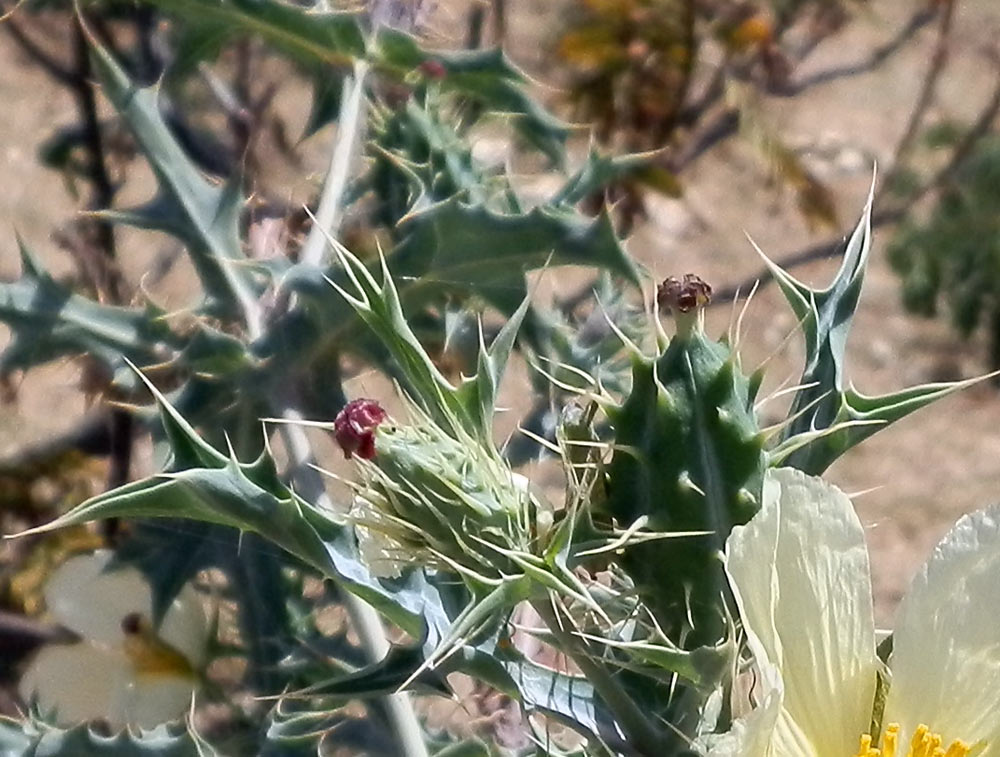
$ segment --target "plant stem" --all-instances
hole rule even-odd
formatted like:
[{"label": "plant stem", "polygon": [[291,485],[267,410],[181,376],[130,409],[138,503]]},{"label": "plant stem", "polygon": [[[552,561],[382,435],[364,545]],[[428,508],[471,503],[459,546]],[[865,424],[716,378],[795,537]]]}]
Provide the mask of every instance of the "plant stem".
[{"label": "plant stem", "polygon": [[637,753],[651,757],[661,755],[667,740],[626,691],[607,667],[595,661],[585,648],[585,642],[565,627],[565,622],[549,599],[533,601],[531,604],[552,633],[561,651],[570,657],[598,693],[612,714],[630,746],[634,747]]},{"label": "plant stem", "polygon": [[327,235],[335,236],[340,223],[343,197],[347,186],[356,143],[364,122],[366,77],[368,65],[364,60],[354,62],[353,74],[344,78],[341,99],[341,109],[334,146],[327,175],[315,215],[315,221],[302,250],[300,261],[312,265],[320,265],[327,243]]},{"label": "plant stem", "polygon": [[[292,409],[286,409],[281,415],[291,423],[281,424],[280,430],[292,465],[292,478],[298,493],[319,508],[332,509],[332,505],[326,493],[321,476],[311,465],[314,458],[310,444],[303,428],[294,423],[302,420],[301,414]],[[344,605],[354,629],[370,662],[378,662],[386,656],[390,648],[380,616],[373,607],[349,592],[342,592]],[[428,757],[421,726],[413,710],[409,695],[405,693],[396,693],[384,697],[384,705],[397,739],[400,757]]]},{"label": "plant stem", "polygon": [[[355,148],[364,118],[366,62],[356,61],[352,76],[345,77],[337,135],[331,155],[330,166],[317,210],[315,223],[303,248],[300,261],[315,265],[321,264],[328,236],[335,237],[342,217],[341,210]],[[282,424],[280,429],[291,463],[291,476],[299,494],[319,508],[333,509],[320,475],[312,466],[315,458],[304,429],[295,423],[303,419],[294,402],[283,402],[276,396],[271,399],[282,418],[291,423]],[[408,693],[396,693],[383,698],[384,706],[397,740],[400,757],[428,757],[422,729],[414,711]],[[374,663],[382,660],[391,649],[381,618],[373,607],[349,592],[344,592],[344,606],[369,661]]]}]

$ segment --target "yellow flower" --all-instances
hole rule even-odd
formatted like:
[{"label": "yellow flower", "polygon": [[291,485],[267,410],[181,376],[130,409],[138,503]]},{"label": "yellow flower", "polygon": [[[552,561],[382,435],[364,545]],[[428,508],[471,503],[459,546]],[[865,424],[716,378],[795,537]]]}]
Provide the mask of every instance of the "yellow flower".
[{"label": "yellow flower", "polygon": [[81,641],[69,645],[53,644],[43,648],[32,661],[20,681],[19,690],[23,700],[37,703],[42,716],[64,726],[101,718],[115,729],[130,727],[150,728],[182,716],[189,707],[198,682],[197,671],[203,663],[207,636],[205,614],[199,598],[190,586],[183,589],[168,609],[158,632],[150,627],[152,600],[148,583],[136,568],[106,569],[113,555],[109,550],[71,557],[55,571],[45,586],[45,602],[53,619],[81,636]]},{"label": "yellow flower", "polygon": [[717,757],[996,757],[1000,753],[1000,506],[963,517],[938,545],[899,607],[888,673],[891,677],[881,718],[875,692],[881,664],[876,654],[869,561],[862,526],[848,498],[833,486],[795,470],[783,469],[767,473],[761,511],[745,526],[734,529],[727,543],[726,562],[757,668],[751,712],[735,719],[729,733],[701,738],[697,745],[703,754]]}]

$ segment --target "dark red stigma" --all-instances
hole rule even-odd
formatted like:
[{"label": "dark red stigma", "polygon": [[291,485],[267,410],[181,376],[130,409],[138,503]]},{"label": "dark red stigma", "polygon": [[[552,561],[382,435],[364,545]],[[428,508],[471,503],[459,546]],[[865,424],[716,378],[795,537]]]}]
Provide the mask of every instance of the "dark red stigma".
[{"label": "dark red stigma", "polygon": [[440,61],[432,59],[427,59],[419,65],[419,69],[422,74],[429,79],[439,80],[444,78],[447,74],[447,69]]},{"label": "dark red stigma", "polygon": [[685,274],[682,280],[672,277],[665,279],[657,289],[657,300],[661,309],[668,309],[681,313],[687,313],[706,305],[711,301],[712,287],[695,274]]},{"label": "dark red stigma", "polygon": [[360,398],[351,401],[339,412],[334,421],[334,435],[337,443],[344,453],[345,458],[349,459],[355,454],[364,459],[369,460],[375,457],[375,431],[380,423],[386,420],[387,416],[386,412],[375,400]]}]

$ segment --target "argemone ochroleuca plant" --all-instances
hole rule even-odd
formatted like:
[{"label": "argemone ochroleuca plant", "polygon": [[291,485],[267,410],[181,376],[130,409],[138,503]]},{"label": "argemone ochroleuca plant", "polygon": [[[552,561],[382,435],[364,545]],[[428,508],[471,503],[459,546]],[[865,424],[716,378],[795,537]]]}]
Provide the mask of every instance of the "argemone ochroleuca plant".
[{"label": "argemone ochroleuca plant", "polygon": [[1000,508],[991,508],[962,518],[940,542],[900,606],[887,669],[877,654],[869,563],[862,526],[847,496],[822,480],[791,469],[775,469],[766,474],[761,511],[745,526],[735,528],[727,542],[726,561],[760,675],[754,687],[754,709],[736,719],[729,733],[704,740],[704,752],[715,757],[992,757],[1000,753],[1000,625],[995,621],[1000,598]]}]

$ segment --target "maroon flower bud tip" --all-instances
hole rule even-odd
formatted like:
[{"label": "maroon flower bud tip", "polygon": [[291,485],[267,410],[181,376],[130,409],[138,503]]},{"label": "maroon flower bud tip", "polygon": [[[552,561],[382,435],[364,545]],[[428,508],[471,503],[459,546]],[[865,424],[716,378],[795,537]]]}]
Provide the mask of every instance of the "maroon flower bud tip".
[{"label": "maroon flower bud tip", "polygon": [[363,459],[369,460],[375,457],[375,430],[388,417],[385,411],[375,400],[360,398],[351,401],[339,412],[334,421],[334,436],[347,460],[356,454]]},{"label": "maroon flower bud tip", "polygon": [[443,79],[447,74],[447,69],[439,60],[429,59],[422,62],[417,69],[427,78],[437,80]]},{"label": "maroon flower bud tip", "polygon": [[669,309],[677,313],[689,313],[710,303],[712,291],[711,286],[695,274],[685,274],[682,280],[672,277],[665,279],[657,288],[657,303],[661,309]]}]

